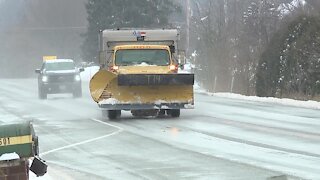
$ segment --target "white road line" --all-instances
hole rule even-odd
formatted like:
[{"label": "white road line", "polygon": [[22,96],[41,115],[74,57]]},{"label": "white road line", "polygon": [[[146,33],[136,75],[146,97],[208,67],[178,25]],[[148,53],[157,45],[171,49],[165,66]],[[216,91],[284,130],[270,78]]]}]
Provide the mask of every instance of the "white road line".
[{"label": "white road line", "polygon": [[81,145],[89,143],[102,139],[112,136],[116,135],[122,132],[124,129],[118,126],[110,124],[111,123],[104,122],[100,120],[92,118],[91,120],[108,126],[113,127],[117,129],[118,130],[109,134],[94,138],[90,139],[77,143],[72,144],[58,148],[44,152],[45,153],[40,153],[40,156],[44,156],[49,154],[52,153],[62,150],[70,148]]}]

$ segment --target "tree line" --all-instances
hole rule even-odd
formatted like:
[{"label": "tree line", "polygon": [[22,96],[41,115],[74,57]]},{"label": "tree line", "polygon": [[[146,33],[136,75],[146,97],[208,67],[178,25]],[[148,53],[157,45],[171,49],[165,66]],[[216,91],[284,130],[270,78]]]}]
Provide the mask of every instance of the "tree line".
[{"label": "tree line", "polygon": [[182,35],[182,41],[186,40],[186,34],[189,34],[190,43],[182,43],[189,44],[187,56],[190,62],[194,64],[197,82],[204,88],[213,92],[227,91],[249,95],[307,98],[316,98],[319,94],[319,15],[320,1],[314,0],[190,0],[188,5],[186,0],[60,0],[53,1],[47,0],[34,0],[30,1],[18,0],[2,0],[0,6],[0,38],[4,40],[0,48],[1,68],[0,75],[11,73],[10,69],[27,68],[31,71],[40,64],[42,55],[58,55],[58,57],[73,58],[82,61],[97,61],[98,49],[98,31],[109,28],[126,28],[130,27],[143,28],[180,28]]},{"label": "tree line", "polygon": [[230,91],[247,95],[286,97],[302,98],[305,99],[312,98],[319,94],[319,58],[318,49],[319,29],[317,25],[319,18],[319,2],[314,0],[307,1],[291,0],[224,0],[214,1],[196,0],[192,2],[192,27],[194,47],[198,55],[194,59],[196,66],[196,71],[198,82],[206,89],[213,92],[223,91],[230,92]]}]

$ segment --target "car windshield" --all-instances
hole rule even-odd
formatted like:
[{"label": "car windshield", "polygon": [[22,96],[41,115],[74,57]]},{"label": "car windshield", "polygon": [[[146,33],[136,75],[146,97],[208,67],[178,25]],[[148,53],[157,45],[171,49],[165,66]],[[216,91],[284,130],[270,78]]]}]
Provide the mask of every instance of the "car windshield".
[{"label": "car windshield", "polygon": [[159,49],[127,49],[125,50],[119,50],[116,52],[115,59],[115,64],[118,65],[126,66],[139,65],[155,65],[162,66],[169,65],[170,60],[168,51],[167,50]]},{"label": "car windshield", "polygon": [[75,66],[73,62],[49,62],[51,63],[46,63],[44,69],[47,71],[52,71],[67,70],[71,70],[75,69]]}]

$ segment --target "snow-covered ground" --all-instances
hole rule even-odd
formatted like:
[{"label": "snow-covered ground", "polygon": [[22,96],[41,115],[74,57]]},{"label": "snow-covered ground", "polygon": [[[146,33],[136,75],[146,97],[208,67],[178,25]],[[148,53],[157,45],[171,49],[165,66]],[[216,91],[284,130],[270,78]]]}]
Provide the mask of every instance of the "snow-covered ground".
[{"label": "snow-covered ground", "polygon": [[264,97],[250,96],[246,96],[238,94],[228,93],[215,93],[212,95],[219,97],[223,97],[235,99],[239,99],[249,101],[262,102],[278,104],[289,106],[301,107],[302,108],[320,109],[320,102],[314,101],[303,101],[291,99],[283,98],[284,99],[269,97]]},{"label": "snow-covered ground", "polygon": [[54,180],[54,178],[50,177],[50,174],[49,176],[50,172],[48,172],[48,174],[45,175],[41,177],[37,177],[34,173],[30,172],[30,180]]},{"label": "snow-covered ground", "polygon": [[[88,88],[84,88],[84,98],[74,99],[70,96],[60,95],[50,95],[47,100],[38,100],[37,95],[37,79],[22,79],[0,80],[0,124],[24,120],[33,120],[36,131],[40,138],[42,158],[48,161],[48,173],[43,177],[37,178],[31,173],[31,180],[43,180],[62,179],[71,180],[78,179],[82,180],[92,176],[91,171],[99,179],[135,179],[136,174],[147,179],[259,179],[264,180],[272,175],[283,174],[292,175],[308,179],[320,179],[320,145],[319,140],[320,114],[317,101],[312,106],[307,102],[284,99],[251,97],[228,93],[208,93],[195,84],[195,110],[183,110],[179,119],[147,118],[133,118],[129,112],[123,112],[120,121],[102,121],[91,120],[103,118],[100,111],[89,95]],[[83,87],[88,87],[88,81],[99,68],[90,67],[82,74],[83,80]],[[117,132],[115,126],[124,130],[111,138],[95,141],[90,140],[106,136],[111,133]],[[90,142],[85,145],[81,142]],[[73,146],[79,143],[83,145]]]},{"label": "snow-covered ground", "polygon": [[308,100],[310,101],[304,101],[291,99],[285,98],[264,97],[251,96],[247,96],[238,94],[225,92],[213,93],[208,92],[200,87],[196,82],[194,88],[196,93],[202,93],[211,96],[228,98],[249,101],[278,104],[288,106],[300,107],[303,108],[320,109],[320,102],[314,101]]}]

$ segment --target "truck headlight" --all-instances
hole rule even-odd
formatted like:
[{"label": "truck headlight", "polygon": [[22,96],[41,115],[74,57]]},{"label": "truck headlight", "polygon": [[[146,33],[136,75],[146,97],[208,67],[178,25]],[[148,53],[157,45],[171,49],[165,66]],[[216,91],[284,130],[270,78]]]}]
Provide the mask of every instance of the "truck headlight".
[{"label": "truck headlight", "polygon": [[76,75],[75,77],[75,81],[80,81],[81,79],[80,75]]},{"label": "truck headlight", "polygon": [[48,77],[46,76],[42,76],[42,82],[48,82]]}]

